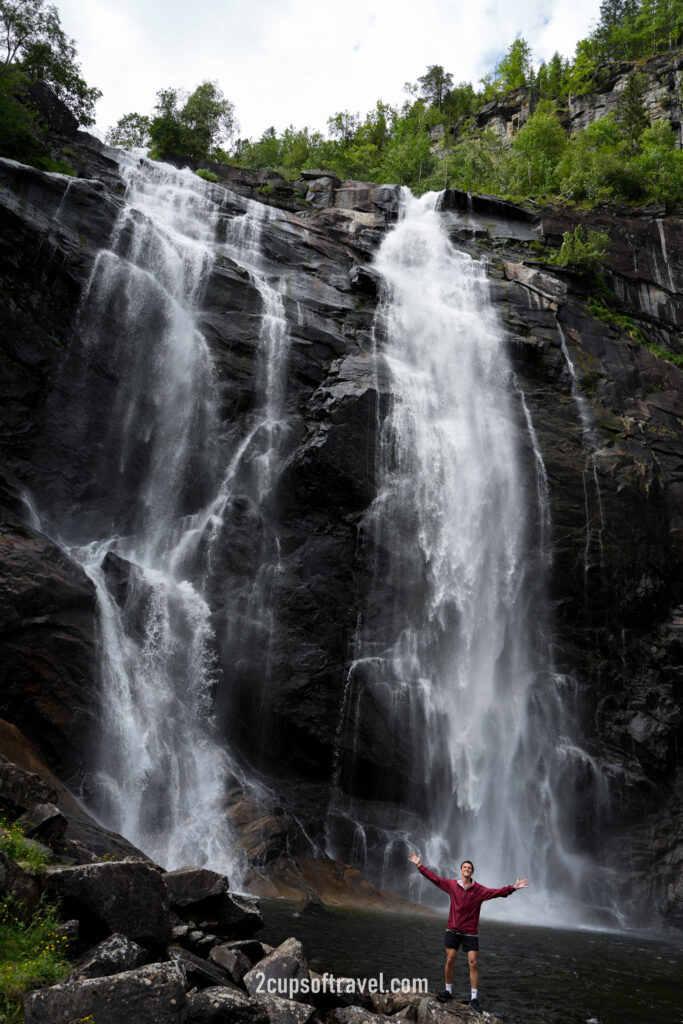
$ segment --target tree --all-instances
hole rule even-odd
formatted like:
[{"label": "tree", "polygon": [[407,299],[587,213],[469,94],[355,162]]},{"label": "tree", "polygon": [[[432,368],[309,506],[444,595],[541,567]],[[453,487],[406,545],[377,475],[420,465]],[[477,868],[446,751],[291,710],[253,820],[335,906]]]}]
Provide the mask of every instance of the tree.
[{"label": "tree", "polygon": [[506,54],[496,66],[494,73],[494,84],[496,91],[504,93],[522,87],[530,85],[533,81],[533,71],[531,59],[531,49],[528,43],[522,38],[518,38],[511,45]]},{"label": "tree", "polygon": [[157,93],[156,116],[152,118],[149,127],[149,141],[158,156],[172,155],[188,156],[197,159],[205,159],[218,153],[219,149],[231,139],[238,126],[235,117],[234,105],[228,101],[215,83],[208,81],[201,84],[189,97],[177,88],[162,89]]},{"label": "tree", "polygon": [[80,74],[80,68],[76,61],[75,42],[64,33],[56,7],[41,0],[0,0],[0,45],[1,63],[7,68],[13,65],[30,79],[45,81],[73,113],[80,124],[89,125],[94,124],[94,105],[101,95],[100,90],[88,86]]},{"label": "tree", "polygon": [[444,71],[443,67],[439,65],[428,66],[426,74],[418,78],[422,97],[434,107],[441,112],[445,97],[453,85],[453,75]]},{"label": "tree", "polygon": [[624,88],[618,97],[615,109],[615,118],[621,127],[622,132],[627,142],[631,153],[635,153],[639,147],[639,138],[650,122],[644,104],[644,97],[646,90],[645,80],[639,72],[631,72],[628,77]]},{"label": "tree", "polygon": [[149,145],[150,121],[149,117],[133,112],[121,117],[113,127],[109,128],[106,134],[106,141],[113,146],[127,148],[145,147]]}]

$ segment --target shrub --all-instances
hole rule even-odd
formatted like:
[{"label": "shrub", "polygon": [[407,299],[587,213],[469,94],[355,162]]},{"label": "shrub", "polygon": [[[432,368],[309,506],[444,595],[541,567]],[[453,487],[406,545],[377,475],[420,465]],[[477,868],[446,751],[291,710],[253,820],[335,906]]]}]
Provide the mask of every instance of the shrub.
[{"label": "shrub", "polygon": [[583,225],[578,224],[572,232],[564,232],[562,245],[559,251],[549,262],[568,268],[578,273],[583,274],[595,273],[600,267],[606,258],[610,242],[609,232],[590,230],[586,236]]}]

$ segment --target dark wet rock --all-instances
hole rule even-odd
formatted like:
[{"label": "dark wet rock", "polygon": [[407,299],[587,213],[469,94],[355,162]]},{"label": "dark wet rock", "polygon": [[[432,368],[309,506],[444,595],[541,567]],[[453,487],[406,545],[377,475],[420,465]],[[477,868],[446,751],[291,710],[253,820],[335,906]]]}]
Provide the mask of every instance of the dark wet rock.
[{"label": "dark wet rock", "polygon": [[225,942],[221,944],[225,948],[241,952],[254,964],[261,960],[266,956],[273,951],[273,947],[256,939],[244,939]]},{"label": "dark wet rock", "polygon": [[472,1011],[467,1003],[454,1000],[444,1005],[433,998],[425,998],[420,1001],[417,1016],[418,1024],[478,1024],[484,1020],[489,1024],[503,1024],[502,1019],[486,1011],[485,1013]]},{"label": "dark wet rock", "polygon": [[187,1024],[224,1024],[227,1020],[233,1024],[268,1024],[267,1012],[256,1000],[231,988],[211,987],[199,992],[190,993],[187,999]]},{"label": "dark wet rock", "polygon": [[310,1003],[310,996],[307,992],[293,991],[303,981],[310,987],[310,975],[301,944],[296,938],[289,938],[258,963],[244,978],[244,984],[249,994],[258,999],[260,992],[269,992],[269,987],[276,990],[270,994],[286,994],[303,1003]]},{"label": "dark wet rock", "polygon": [[225,944],[214,945],[209,954],[209,960],[225,972],[234,984],[241,985],[245,976],[254,964],[243,951],[239,949],[231,948]]},{"label": "dark wet rock", "polygon": [[311,895],[299,913],[303,917],[317,917],[324,918],[329,917],[329,911],[324,902],[315,895]]},{"label": "dark wet rock", "polygon": [[51,803],[42,803],[33,807],[17,819],[18,824],[22,827],[25,836],[52,845],[61,842],[64,838],[67,827],[67,820],[58,807]]},{"label": "dark wet rock", "polygon": [[12,901],[12,912],[22,920],[26,921],[30,920],[38,905],[40,897],[40,889],[31,876],[19,864],[0,850],[0,897],[4,900],[8,898]]},{"label": "dark wet rock", "polygon": [[207,869],[196,867],[187,867],[164,873],[162,876],[169,894],[171,908],[185,910],[193,907],[196,920],[211,915],[210,908],[219,905],[221,897],[229,891],[229,880],[226,876]]},{"label": "dark wet rock", "polygon": [[171,946],[168,950],[169,960],[182,964],[185,970],[190,986],[202,989],[211,986],[231,987],[233,982],[229,974],[214,962],[210,962],[179,946]]},{"label": "dark wet rock", "polygon": [[137,1024],[181,1024],[185,1019],[185,977],[181,964],[155,963],[134,971],[123,972],[107,977],[59,984],[32,992],[25,997],[24,1024],[68,1024],[92,1016],[98,1024],[120,1024],[124,1021]]},{"label": "dark wet rock", "polygon": [[327,1015],[326,1020],[329,1024],[379,1024],[383,1021],[383,1017],[363,1007],[354,1005],[350,1006],[338,1007],[334,1009]]},{"label": "dark wet rock", "polygon": [[257,998],[258,1004],[263,1007],[268,1017],[270,1024],[304,1024],[311,1019],[316,1012],[315,1006],[275,995],[260,994]]},{"label": "dark wet rock", "polygon": [[122,934],[115,933],[81,956],[64,980],[65,983],[109,976],[137,968],[145,964],[150,956],[145,949]]},{"label": "dark wet rock", "polygon": [[41,778],[38,774],[22,769],[0,754],[0,804],[5,812],[13,816],[19,815],[30,808],[39,804],[52,803],[57,799],[56,790]]},{"label": "dark wet rock", "polygon": [[121,932],[130,939],[154,947],[168,942],[171,937],[171,925],[167,891],[159,872],[147,864],[133,861],[112,862],[68,867],[55,866],[44,869],[40,877],[47,890],[61,899],[64,913],[78,917],[83,935],[101,936],[113,932]]}]

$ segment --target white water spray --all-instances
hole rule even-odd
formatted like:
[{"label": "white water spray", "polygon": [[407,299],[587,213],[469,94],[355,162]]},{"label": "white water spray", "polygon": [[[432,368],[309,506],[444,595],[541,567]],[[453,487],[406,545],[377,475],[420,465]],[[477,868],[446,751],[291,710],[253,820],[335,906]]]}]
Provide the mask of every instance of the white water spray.
[{"label": "white water spray", "polygon": [[[567,767],[573,749],[570,682],[553,671],[543,614],[543,563],[547,561],[550,523],[546,472],[526,404],[514,402],[514,382],[482,266],[450,246],[433,193],[418,200],[404,192],[402,220],[387,237],[375,260],[387,288],[376,326],[393,378],[393,406],[383,425],[379,461],[379,493],[367,517],[366,534],[376,555],[376,579],[345,690],[346,737],[339,737],[338,776],[353,780],[358,722],[368,702],[386,708],[399,750],[409,749],[415,785],[414,808],[424,824],[409,835],[427,862],[452,873],[464,855],[476,861],[478,879],[499,886],[519,874],[533,877],[532,891],[517,899],[514,915],[543,920],[558,890],[570,898],[577,893],[587,864],[572,844],[572,776]],[[536,527],[542,533],[539,561],[527,557],[532,544],[517,437],[527,429],[535,457]],[[361,802],[337,794],[330,807],[329,849],[335,851],[335,831],[343,817],[369,832]],[[401,824],[383,831],[387,845],[401,832]]]}]

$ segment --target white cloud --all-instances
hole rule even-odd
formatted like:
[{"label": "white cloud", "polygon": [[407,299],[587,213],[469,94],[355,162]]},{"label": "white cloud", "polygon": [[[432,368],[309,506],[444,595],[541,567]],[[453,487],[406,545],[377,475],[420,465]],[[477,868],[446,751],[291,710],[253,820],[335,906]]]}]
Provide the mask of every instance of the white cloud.
[{"label": "white cloud", "polygon": [[365,113],[378,99],[401,104],[405,80],[415,81],[429,64],[442,64],[458,81],[469,80],[476,84],[519,34],[530,43],[537,63],[557,50],[571,57],[577,40],[585,35],[598,14],[598,0],[527,0],[513,5],[507,0],[473,3],[469,0],[424,0],[420,7],[400,0],[272,0],[115,0],[56,0],[65,30],[76,39],[85,78],[105,93],[98,106],[98,127],[103,130],[128,111],[150,112],[158,89],[171,85],[191,89],[206,79],[215,79],[235,104],[243,135],[258,137],[271,123],[279,130],[290,124],[324,129],[327,117],[342,108]]}]

